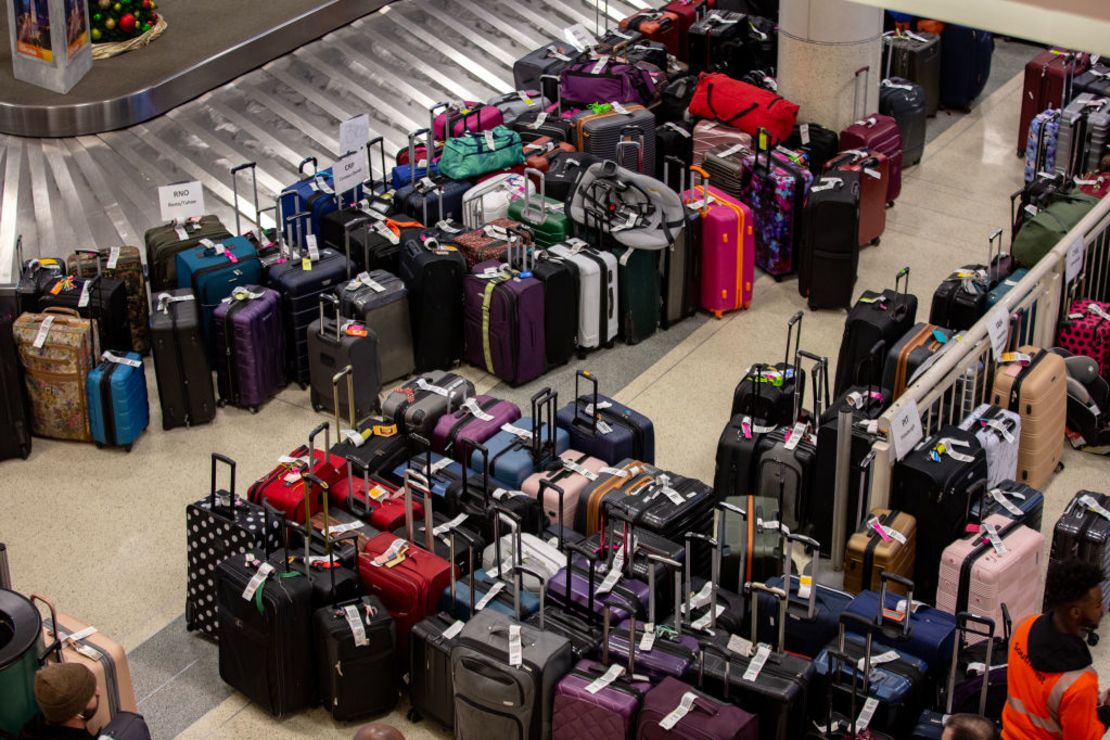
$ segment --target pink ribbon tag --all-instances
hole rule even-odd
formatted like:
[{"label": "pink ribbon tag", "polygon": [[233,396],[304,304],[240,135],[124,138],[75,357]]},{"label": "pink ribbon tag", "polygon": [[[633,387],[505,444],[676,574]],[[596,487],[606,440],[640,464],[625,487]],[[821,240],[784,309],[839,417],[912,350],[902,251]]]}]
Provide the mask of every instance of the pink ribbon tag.
[{"label": "pink ribbon tag", "polygon": [[880,536],[883,541],[888,543],[892,541],[892,539],[887,533],[880,521],[874,521],[872,526],[876,533]]},{"label": "pink ribbon tag", "polygon": [[233,263],[238,263],[238,259],[234,253],[229,251],[225,253],[228,258],[229,262]]}]

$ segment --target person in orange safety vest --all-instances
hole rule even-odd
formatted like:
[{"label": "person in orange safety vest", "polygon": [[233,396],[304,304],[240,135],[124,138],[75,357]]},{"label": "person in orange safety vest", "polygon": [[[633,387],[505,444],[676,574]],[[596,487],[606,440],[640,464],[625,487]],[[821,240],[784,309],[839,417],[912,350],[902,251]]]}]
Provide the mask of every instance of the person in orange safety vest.
[{"label": "person in orange safety vest", "polygon": [[1105,576],[1098,565],[1077,560],[1053,562],[1049,568],[1046,584],[1046,601],[1049,611],[1027,619],[1018,626],[1011,640],[1008,664],[1008,695],[1003,718],[1003,740],[1095,740],[1103,737],[1110,723],[1110,691],[1100,697],[1098,679],[1087,644],[1097,642],[1096,629],[1104,612],[1101,586]]}]

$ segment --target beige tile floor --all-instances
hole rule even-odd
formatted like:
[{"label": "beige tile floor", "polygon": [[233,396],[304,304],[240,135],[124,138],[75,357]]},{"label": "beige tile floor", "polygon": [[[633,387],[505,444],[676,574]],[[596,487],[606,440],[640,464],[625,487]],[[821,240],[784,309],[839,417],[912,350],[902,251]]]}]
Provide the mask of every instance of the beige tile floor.
[{"label": "beige tile floor", "polygon": [[[162,432],[155,402],[152,429],[129,454],[37,439],[30,461],[0,463],[0,541],[7,542],[16,589],[51,594],[63,610],[78,615],[133,648],[177,618],[183,610],[185,571],[184,508],[209,490],[209,453],[217,450],[239,460],[239,491],[300,441],[314,421],[306,393],[290,389],[256,415],[224,409],[211,426]],[[1015,77],[930,144],[923,164],[905,172],[902,197],[890,212],[882,244],[862,252],[857,290],[888,286],[901,265],[912,266],[911,286],[925,305],[933,287],[956,265],[983,259],[988,233],[1009,223],[1009,194],[1021,186],[1021,164],[1011,151],[1020,103],[1021,81]],[[616,395],[655,420],[660,465],[711,480],[716,440],[727,415],[738,374],[753,361],[774,360],[783,350],[785,320],[802,305],[794,282],[778,283],[763,277],[757,282],[752,310],[705,323]],[[207,713],[184,734],[189,737],[349,737],[351,726],[337,726],[321,709],[276,723],[236,694]],[[1044,519],[1048,527],[1077,488],[1107,489],[1108,465],[1104,459],[1068,452],[1065,470],[1049,485]],[[805,312],[803,347],[835,358],[843,323],[843,312]],[[441,733],[405,721],[401,709],[388,718],[411,738]],[[1096,667],[1110,669],[1110,647],[1096,649]],[[491,377],[470,369],[481,390],[495,385]]]}]

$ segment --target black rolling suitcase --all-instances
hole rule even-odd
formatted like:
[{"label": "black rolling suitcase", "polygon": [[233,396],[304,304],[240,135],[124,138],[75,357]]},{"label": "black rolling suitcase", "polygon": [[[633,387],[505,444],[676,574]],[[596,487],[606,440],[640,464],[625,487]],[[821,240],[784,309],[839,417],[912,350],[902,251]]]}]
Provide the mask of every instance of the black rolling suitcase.
[{"label": "black rolling suitcase", "polygon": [[816,123],[798,123],[784,145],[790,150],[806,152],[808,159],[807,167],[816,177],[825,171],[827,163],[839,153],[839,133],[824,127]]},{"label": "black rolling suitcase", "polygon": [[458,643],[457,636],[464,623],[454,619],[448,612],[441,612],[419,622],[413,626],[410,637],[411,662],[409,688],[411,708],[407,718],[412,722],[427,718],[446,728],[452,728],[454,724],[454,692],[451,674],[450,653]]},{"label": "black rolling suitcase", "polygon": [[577,266],[571,261],[545,251],[537,255],[531,270],[533,276],[544,284],[544,330],[547,365],[549,369],[566,364],[575,356],[579,315],[579,275]]},{"label": "black rolling suitcase", "polygon": [[[307,333],[307,344],[311,390],[310,396],[314,411],[326,410],[338,417],[340,410],[335,404],[350,410],[349,415],[354,419],[361,419],[380,409],[379,396],[381,389],[381,360],[377,334],[349,323],[339,315],[339,300],[333,293],[320,294],[319,318],[310,324]],[[335,318],[325,317],[325,304],[331,304],[335,311]],[[338,380],[345,373],[347,378],[346,387],[340,387]]]},{"label": "black rolling suitcase", "polygon": [[565,202],[568,200],[582,174],[592,165],[601,161],[597,156],[584,152],[564,152],[555,157],[544,177],[546,190],[548,197]]},{"label": "black rolling suitcase", "polygon": [[[916,324],[918,302],[916,296],[908,294],[909,267],[905,267],[897,274],[894,290],[886,289],[880,292],[864,291],[847,317],[838,357],[833,394],[839,396],[850,387],[866,384],[871,376],[871,352],[876,343],[883,342],[889,349]],[[899,292],[899,283],[905,278],[904,292]],[[879,377],[883,376],[883,365],[879,364]]]},{"label": "black rolling suitcase", "polygon": [[76,310],[82,318],[94,320],[97,324],[101,349],[122,353],[132,351],[132,343],[126,286],[119,280],[100,276],[93,278],[81,278],[68,276],[55,279],[40,296],[38,311],[44,311],[50,308],[66,308]]},{"label": "black rolling suitcase", "polygon": [[150,320],[152,351],[164,429],[209,423],[214,417],[217,410],[211,372],[208,364],[197,305],[190,289],[178,289],[155,295]]},{"label": "black rolling suitcase", "polygon": [[[667,329],[682,320],[697,313],[700,308],[700,282],[702,239],[702,231],[697,210],[684,209],[686,216],[686,228],[682,229],[671,247],[663,251],[660,260],[662,297],[661,316],[661,327]],[[677,193],[686,192],[684,175],[690,163],[689,157],[685,160],[675,156],[664,156],[662,181],[669,186],[673,185],[669,176],[673,166],[678,172],[678,182],[674,183],[673,188]]]},{"label": "black rolling suitcase", "polygon": [[452,368],[460,362],[463,350],[463,330],[462,283],[467,272],[465,258],[456,248],[409,239],[404,243],[400,263],[400,275],[409,291],[416,372]]},{"label": "black rolling suitcase", "polygon": [[880,87],[880,97],[879,110],[881,114],[894,118],[901,134],[903,146],[903,168],[921,162],[926,141],[926,128],[927,120],[925,92],[920,85],[904,78],[896,77],[883,80]]},{"label": "black rolling suitcase", "polygon": [[884,67],[887,71],[886,77],[901,77],[912,81],[924,87],[926,99],[926,111],[929,116],[935,115],[939,106],[941,73],[941,44],[939,35],[929,32],[908,32],[904,34],[888,36],[884,39]]},{"label": "black rolling suitcase", "polygon": [[[694,75],[704,72],[714,71],[723,66],[727,67],[731,50],[738,45],[742,45],[747,29],[747,19],[743,13],[727,10],[714,9],[709,11],[688,28],[689,56],[689,73]],[[741,73],[749,70],[735,70]]]},{"label": "black rolling suitcase", "polygon": [[[681,171],[693,164],[693,143],[692,124],[685,121],[672,121],[661,125],[656,128],[656,158],[655,177],[669,184],[668,171],[669,166],[681,165]],[[683,192],[679,182],[676,192]]]},{"label": "black rolling suitcase", "polygon": [[30,426],[30,415],[29,400],[26,394],[19,358],[13,335],[13,324],[19,313],[18,287],[10,286],[0,286],[0,428],[7,430],[0,438],[0,460],[18,457],[25,459],[30,455],[32,442]]},{"label": "black rolling suitcase", "polygon": [[917,538],[914,576],[915,594],[926,603],[934,603],[938,582],[938,564],[944,549],[965,533],[972,501],[986,484],[987,474],[986,455],[974,433],[949,425],[922,441],[894,467],[890,507],[915,516],[917,523]]},{"label": "black rolling suitcase", "polygon": [[[737,386],[734,392],[731,416],[747,414],[771,426],[792,424],[794,420],[796,387],[798,388],[798,406],[805,403],[805,373],[798,365],[797,360],[800,344],[803,312],[799,311],[789,320],[786,346],[783,362],[764,367],[758,375],[749,371]],[[792,358],[791,353],[792,336],[794,346]]]},{"label": "black rolling suitcase", "polygon": [[[311,637],[313,605],[310,579],[287,567],[274,567],[268,549],[265,553],[253,549],[244,557],[232,557],[221,562],[216,568],[220,676],[227,683],[273,716],[281,717],[312,707],[317,701]],[[266,506],[273,516],[281,516]],[[284,561],[289,562],[287,546]]]},{"label": "black rolling suitcase", "polygon": [[[1001,252],[1003,237],[1002,230],[998,229],[991,235],[988,246],[988,265],[978,264],[966,265],[952,274],[939,285],[932,298],[929,323],[957,331],[970,329],[986,312],[988,294],[1011,270],[1000,269],[1004,258]],[[994,240],[998,240],[999,248],[998,259],[994,257]]]},{"label": "black rolling suitcase", "polygon": [[16,314],[37,311],[40,297],[47,287],[52,284],[56,278],[66,276],[67,270],[65,261],[54,258],[44,258],[25,260],[22,251],[22,236],[17,238],[15,249],[17,262],[20,271],[16,285]]},{"label": "black rolling suitcase", "polygon": [[[1110,577],[1110,520],[1105,513],[1110,507],[1110,495],[1080,490],[1069,503],[1054,526],[1051,548],[1051,559],[1056,561],[1079,559],[1101,566],[1104,574]],[[1104,607],[1110,602],[1110,578],[1102,583]]]},{"label": "black rolling suitcase", "polygon": [[[773,431],[776,427],[746,413],[741,413],[732,417],[719,438],[716,455],[714,482],[714,489],[720,501],[730,497],[747,495],[753,483],[762,438]],[[751,369],[751,376],[756,377],[764,371],[764,366],[756,365]],[[763,387],[761,382],[757,387]]]},{"label": "black rolling suitcase", "polygon": [[859,229],[860,182],[858,172],[840,170],[816,180],[810,189],[809,199],[803,215],[798,286],[799,293],[806,298],[809,309],[836,308],[849,309],[857,276],[859,257],[858,233]]}]

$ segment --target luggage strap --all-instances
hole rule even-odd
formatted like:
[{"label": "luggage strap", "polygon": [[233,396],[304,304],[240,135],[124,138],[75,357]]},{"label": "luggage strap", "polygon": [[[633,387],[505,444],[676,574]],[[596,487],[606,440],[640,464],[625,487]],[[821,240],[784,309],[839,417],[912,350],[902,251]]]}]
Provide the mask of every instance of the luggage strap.
[{"label": "luggage strap", "polygon": [[1033,370],[1040,361],[1048,354],[1042,348],[1027,366],[1021,369],[1015,378],[1010,390],[1009,399],[1007,409],[1020,414],[1020,390],[1024,380],[1030,376]]},{"label": "luggage strap", "polygon": [[496,375],[493,362],[490,333],[491,313],[493,295],[497,285],[505,281],[504,276],[488,280],[483,291],[482,316],[482,335],[483,355],[486,371]]}]

